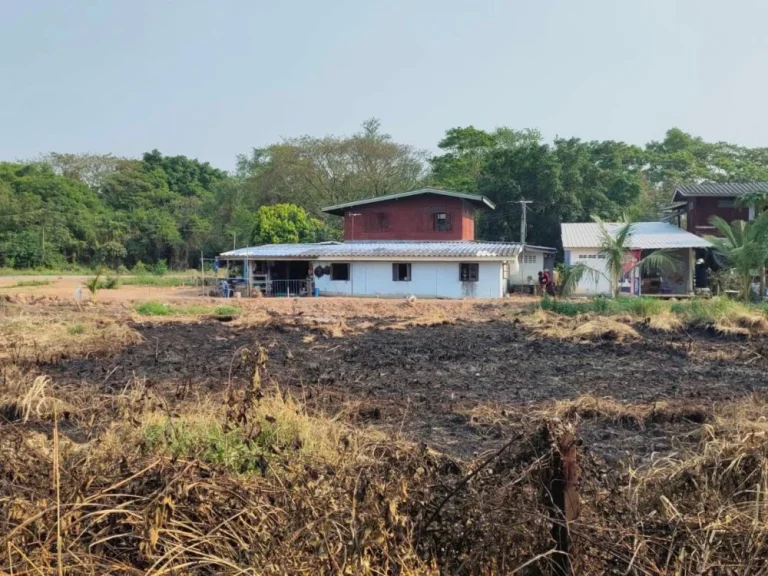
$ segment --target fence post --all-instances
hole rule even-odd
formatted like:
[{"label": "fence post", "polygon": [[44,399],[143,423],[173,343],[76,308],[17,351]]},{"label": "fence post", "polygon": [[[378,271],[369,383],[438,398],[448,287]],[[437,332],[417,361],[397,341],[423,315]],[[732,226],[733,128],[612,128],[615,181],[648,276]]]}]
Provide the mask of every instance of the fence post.
[{"label": "fence post", "polygon": [[579,454],[578,449],[580,444],[572,425],[566,425],[558,420],[553,420],[543,426],[542,433],[550,454],[548,465],[544,468],[543,489],[543,504],[548,511],[551,522],[551,534],[557,551],[553,559],[553,575],[558,576],[567,576],[576,573],[577,551],[570,530],[569,523],[577,519],[580,512],[579,488],[580,480]]}]

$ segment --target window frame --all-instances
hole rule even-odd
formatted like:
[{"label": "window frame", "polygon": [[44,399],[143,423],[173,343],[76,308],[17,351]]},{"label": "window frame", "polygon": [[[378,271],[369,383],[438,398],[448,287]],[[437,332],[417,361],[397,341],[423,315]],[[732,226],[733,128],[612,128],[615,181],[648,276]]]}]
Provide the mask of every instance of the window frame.
[{"label": "window frame", "polygon": [[[479,282],[479,263],[467,262],[465,263],[459,263],[459,282]],[[467,276],[465,279],[463,273],[464,267],[467,267]]]},{"label": "window frame", "polygon": [[[338,262],[336,263],[331,263],[331,268],[330,281],[349,281],[351,277],[351,263]],[[346,278],[337,278],[337,267],[346,267]]]},{"label": "window frame", "polygon": [[[432,213],[432,227],[434,232],[452,232],[452,217],[450,212],[446,211],[437,211]],[[443,227],[439,226],[439,222],[444,222]],[[441,218],[442,215],[445,218]]]},{"label": "window frame", "polygon": [[[392,282],[412,282],[412,264],[404,262],[393,262],[392,265]],[[400,266],[406,266],[407,273],[405,278],[401,278],[400,271]]]},{"label": "window frame", "polygon": [[363,220],[364,224],[364,231],[369,233],[388,232],[390,231],[389,224],[389,212],[368,212]]}]

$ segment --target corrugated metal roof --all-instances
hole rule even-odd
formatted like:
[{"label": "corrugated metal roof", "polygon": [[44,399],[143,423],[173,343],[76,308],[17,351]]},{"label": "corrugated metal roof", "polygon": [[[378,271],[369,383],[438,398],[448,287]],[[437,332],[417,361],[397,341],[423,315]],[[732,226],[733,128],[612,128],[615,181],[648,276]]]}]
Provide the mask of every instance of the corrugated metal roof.
[{"label": "corrugated metal roof", "polygon": [[484,196],[454,191],[429,188],[424,188],[405,192],[375,197],[336,205],[323,208],[322,210],[327,213],[342,215],[345,209],[363,205],[401,199],[419,195],[432,194],[459,198],[482,204],[491,209],[495,209],[495,205],[489,199]]},{"label": "corrugated metal roof", "polygon": [[[628,243],[630,249],[663,249],[686,248],[703,248],[712,246],[708,241],[666,222],[639,222],[633,224],[632,233]],[[603,233],[603,229],[599,223],[563,223],[561,227],[562,243],[564,248],[596,248],[600,246]],[[604,229],[613,236],[625,224],[619,223],[603,223]]]},{"label": "corrugated metal roof", "polygon": [[715,197],[736,197],[755,192],[768,192],[768,182],[746,182],[742,183],[706,183],[691,185],[680,186],[676,188],[674,198],[685,197],[698,197],[702,196]]},{"label": "corrugated metal roof", "polygon": [[459,241],[360,241],[340,243],[336,242],[296,244],[272,244],[239,249],[222,253],[221,258],[228,259],[248,258],[255,259],[291,259],[302,260],[343,259],[389,258],[400,259],[404,258],[423,259],[497,259],[517,256],[522,248],[519,244],[486,242]]}]

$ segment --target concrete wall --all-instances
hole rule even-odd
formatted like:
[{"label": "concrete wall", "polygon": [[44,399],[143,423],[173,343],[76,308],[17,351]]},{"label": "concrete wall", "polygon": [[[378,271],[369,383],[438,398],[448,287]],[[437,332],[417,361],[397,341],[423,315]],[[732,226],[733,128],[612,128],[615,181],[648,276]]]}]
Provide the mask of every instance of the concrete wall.
[{"label": "concrete wall", "polygon": [[[355,261],[350,263],[350,281],[332,281],[329,276],[314,277],[315,285],[323,295],[379,296],[386,297],[404,297],[411,294],[420,297],[467,298],[498,298],[504,296],[506,281],[502,277],[502,263],[498,261],[479,263],[479,279],[475,282],[460,282],[459,277],[459,262],[411,262],[411,282],[392,281],[392,262]],[[330,261],[313,261],[313,267],[330,265]],[[514,262],[510,260],[510,271],[517,269]]]},{"label": "concrete wall", "polygon": [[[566,249],[565,254],[565,261],[572,265],[582,263],[599,272],[605,273],[605,260],[597,257],[597,248],[591,249],[585,248],[583,249]],[[611,294],[611,288],[609,280],[601,274],[599,279],[584,277],[574,292],[574,294],[583,295],[590,295]]]},{"label": "concrete wall", "polygon": [[530,249],[526,249],[525,253],[520,255],[520,267],[517,273],[512,276],[512,284],[521,285],[538,284],[538,273],[545,268],[545,262],[546,254],[542,252]]},{"label": "concrete wall", "polygon": [[[462,199],[431,194],[417,196],[360,206],[346,211],[344,218],[344,237],[345,241],[356,240],[474,240],[474,205]],[[434,213],[450,213],[451,231],[434,231],[433,218]],[[382,230],[379,226],[379,216],[386,218],[386,229]]]}]

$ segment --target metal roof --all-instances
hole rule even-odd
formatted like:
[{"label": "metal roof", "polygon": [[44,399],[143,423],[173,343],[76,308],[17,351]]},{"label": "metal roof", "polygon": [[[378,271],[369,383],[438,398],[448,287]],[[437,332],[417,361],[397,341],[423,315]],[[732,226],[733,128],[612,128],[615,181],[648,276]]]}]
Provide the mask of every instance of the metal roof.
[{"label": "metal roof", "polygon": [[[272,259],[317,260],[343,259],[354,260],[379,259],[453,259],[457,260],[466,259],[501,259],[517,256],[521,250],[521,244],[466,241],[359,241],[355,242],[333,242],[297,244],[273,244],[237,249],[220,254],[221,259]],[[527,249],[549,250],[550,249],[527,246]]]},{"label": "metal roof", "polygon": [[[710,242],[673,225],[665,222],[638,222],[633,224],[632,232],[628,242],[628,248],[635,249],[705,248],[711,246]],[[581,248],[596,248],[600,246],[604,228],[609,234],[614,235],[625,223],[563,223],[561,227],[562,242],[564,249]]]},{"label": "metal roof", "polygon": [[323,208],[322,210],[327,213],[339,215],[343,215],[345,209],[363,205],[401,199],[420,195],[431,194],[459,198],[483,205],[491,209],[495,209],[495,205],[489,199],[484,196],[454,191],[429,188],[425,188],[406,192],[375,197],[336,205]]},{"label": "metal roof", "polygon": [[691,185],[680,186],[675,189],[674,199],[685,197],[699,197],[703,196],[712,197],[734,197],[743,196],[755,192],[768,192],[768,182],[744,182],[742,183],[706,183]]}]

